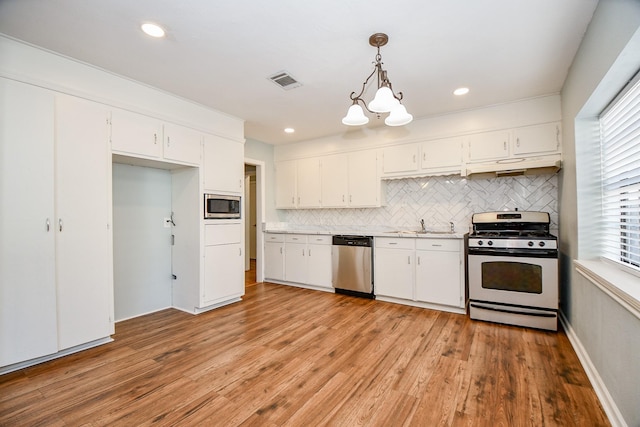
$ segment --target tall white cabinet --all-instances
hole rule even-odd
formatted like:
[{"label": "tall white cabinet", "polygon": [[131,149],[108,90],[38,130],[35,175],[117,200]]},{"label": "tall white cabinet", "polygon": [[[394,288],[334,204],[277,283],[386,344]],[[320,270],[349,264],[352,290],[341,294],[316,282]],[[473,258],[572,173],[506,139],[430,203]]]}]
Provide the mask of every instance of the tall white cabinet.
[{"label": "tall white cabinet", "polygon": [[0,367],[57,352],[57,344],[54,222],[55,224],[53,175],[54,167],[54,96],[51,92],[0,78],[0,91],[3,101],[0,105],[0,192],[2,199],[0,206]]},{"label": "tall white cabinet", "polygon": [[110,241],[108,191],[110,181],[106,111],[94,104],[59,95],[43,89],[0,78],[0,90],[3,101],[0,113],[0,182],[2,193],[0,213],[0,367],[48,355],[108,337],[113,331]]}]

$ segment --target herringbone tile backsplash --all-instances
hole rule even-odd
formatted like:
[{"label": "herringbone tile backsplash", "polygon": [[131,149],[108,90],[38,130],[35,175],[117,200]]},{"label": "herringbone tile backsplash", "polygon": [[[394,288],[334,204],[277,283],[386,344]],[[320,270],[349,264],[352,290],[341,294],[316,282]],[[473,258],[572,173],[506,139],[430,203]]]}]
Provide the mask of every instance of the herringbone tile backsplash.
[{"label": "herringbone tile backsplash", "polygon": [[457,231],[469,231],[472,213],[501,210],[528,210],[549,212],[551,219],[551,229],[558,229],[558,201],[557,174],[531,176],[505,177],[486,179],[470,179],[449,176],[400,179],[383,182],[383,190],[386,194],[386,206],[379,208],[355,209],[323,209],[289,210],[285,211],[285,221],[290,226],[322,226],[339,228],[360,227],[391,227],[405,229],[418,228],[420,219],[424,219],[428,228],[433,230],[447,229],[450,221],[454,223]]}]

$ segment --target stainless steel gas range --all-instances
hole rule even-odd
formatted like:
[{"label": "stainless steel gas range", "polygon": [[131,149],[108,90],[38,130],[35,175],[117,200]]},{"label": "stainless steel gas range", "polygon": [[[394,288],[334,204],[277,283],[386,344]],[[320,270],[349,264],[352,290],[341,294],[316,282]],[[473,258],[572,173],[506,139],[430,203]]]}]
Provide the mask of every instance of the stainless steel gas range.
[{"label": "stainless steel gas range", "polygon": [[487,212],[474,214],[472,218],[473,229],[468,239],[468,272],[470,317],[474,319],[557,331],[558,298],[558,251],[557,238],[549,233],[550,214],[544,212],[514,211],[506,212]]}]

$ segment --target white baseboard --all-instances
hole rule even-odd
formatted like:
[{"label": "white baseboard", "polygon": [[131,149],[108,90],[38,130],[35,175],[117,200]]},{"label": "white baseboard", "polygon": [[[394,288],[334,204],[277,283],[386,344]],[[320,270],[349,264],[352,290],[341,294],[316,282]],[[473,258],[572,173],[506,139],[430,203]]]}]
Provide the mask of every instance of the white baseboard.
[{"label": "white baseboard", "polygon": [[560,320],[568,338],[581,363],[610,422],[615,427],[628,427],[628,426],[609,392],[592,362],[588,354],[574,331],[562,312],[560,312]]}]

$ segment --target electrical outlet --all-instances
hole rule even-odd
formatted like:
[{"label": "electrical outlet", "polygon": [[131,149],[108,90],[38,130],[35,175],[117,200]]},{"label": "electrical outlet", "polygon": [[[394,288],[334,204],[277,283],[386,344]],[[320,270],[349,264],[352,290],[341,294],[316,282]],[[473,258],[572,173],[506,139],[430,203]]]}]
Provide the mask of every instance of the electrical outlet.
[{"label": "electrical outlet", "polygon": [[170,228],[171,226],[171,222],[172,224],[171,218],[164,218],[164,228]]}]

